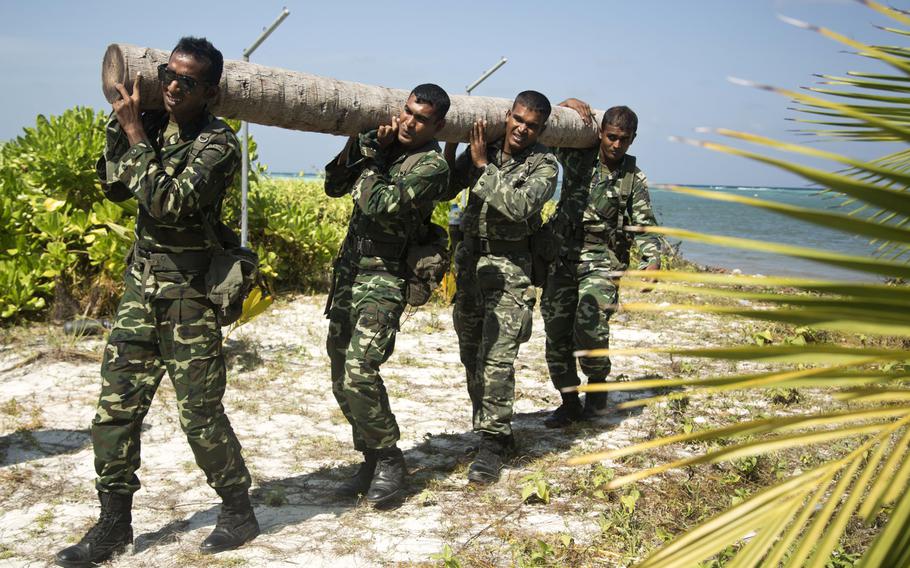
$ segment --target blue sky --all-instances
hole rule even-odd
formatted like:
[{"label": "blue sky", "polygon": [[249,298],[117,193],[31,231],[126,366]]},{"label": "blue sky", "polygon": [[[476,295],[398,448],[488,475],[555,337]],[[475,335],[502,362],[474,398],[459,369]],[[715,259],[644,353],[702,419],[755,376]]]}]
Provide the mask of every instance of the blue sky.
[{"label": "blue sky", "polygon": [[[341,79],[407,89],[420,82],[435,82],[457,95],[484,70],[506,55],[510,61],[474,93],[509,98],[526,88],[542,91],[555,103],[569,96],[581,97],[598,109],[626,103],[640,115],[639,135],[631,150],[653,183],[757,185],[801,185],[800,180],[766,166],[669,141],[671,135],[702,137],[693,131],[698,126],[727,127],[795,141],[786,98],[729,83],[728,75],[791,88],[812,84],[812,73],[842,74],[848,70],[880,70],[874,65],[821,36],[781,22],[778,13],[829,27],[863,42],[895,43],[896,37],[874,29],[873,24],[888,24],[884,18],[853,0],[668,0],[561,2],[466,0],[456,3],[271,1],[161,1],[140,10],[132,2],[4,0],[0,4],[0,63],[5,85],[0,112],[0,141],[15,137],[40,114],[56,114],[76,104],[109,109],[100,91],[100,64],[107,44],[121,42],[169,50],[181,35],[206,35],[230,59],[240,59],[243,51],[287,4],[292,15],[253,55],[253,62]],[[259,143],[261,161],[275,171],[313,171],[325,164],[344,142],[340,137],[252,125],[251,132]],[[886,146],[865,144],[850,151],[869,157],[887,152]],[[842,152],[845,146],[828,144],[828,148]]]}]

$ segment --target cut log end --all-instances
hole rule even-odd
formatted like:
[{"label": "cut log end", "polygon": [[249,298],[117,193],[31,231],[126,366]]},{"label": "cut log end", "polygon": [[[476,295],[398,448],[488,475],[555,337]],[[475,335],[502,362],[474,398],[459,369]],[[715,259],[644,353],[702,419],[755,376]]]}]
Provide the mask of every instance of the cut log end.
[{"label": "cut log end", "polygon": [[112,44],[108,46],[103,59],[102,70],[102,87],[103,93],[107,101],[111,103],[121,98],[119,92],[115,89],[114,85],[118,83],[126,83],[127,66],[120,45],[116,44]]},{"label": "cut log end", "polygon": [[136,74],[141,73],[142,77],[140,82],[141,106],[144,110],[151,109],[159,109],[163,107],[163,102],[160,85],[157,76],[157,64],[168,61],[169,53],[164,51],[138,47],[126,44],[110,44],[106,50],[102,64],[102,91],[107,101],[111,103],[122,98],[114,86],[118,83],[124,84],[130,92]]}]

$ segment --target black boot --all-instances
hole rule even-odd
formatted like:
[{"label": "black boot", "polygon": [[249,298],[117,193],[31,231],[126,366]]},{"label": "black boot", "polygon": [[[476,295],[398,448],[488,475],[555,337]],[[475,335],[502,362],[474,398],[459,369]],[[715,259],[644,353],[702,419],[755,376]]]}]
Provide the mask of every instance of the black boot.
[{"label": "black boot", "polygon": [[585,399],[584,410],[582,415],[584,420],[591,420],[597,417],[608,414],[608,392],[587,392]]},{"label": "black boot", "polygon": [[132,495],[127,495],[99,492],[99,499],[101,503],[100,517],[98,521],[77,544],[66,548],[58,552],[55,559],[57,565],[72,568],[93,566],[110,558],[113,554],[121,552],[133,541],[133,534],[131,524],[131,513]]},{"label": "black boot", "polygon": [[579,397],[578,392],[575,391],[561,394],[562,400],[562,404],[549,415],[544,421],[544,425],[548,428],[561,428],[578,421],[582,419],[584,409]]},{"label": "black boot", "polygon": [[364,460],[355,474],[340,484],[335,492],[336,496],[344,498],[354,498],[360,495],[366,494],[370,487],[377,466],[378,458],[377,454],[375,450],[367,450],[363,452],[364,456]]},{"label": "black boot", "polygon": [[375,506],[381,506],[394,501],[402,496],[404,492],[406,469],[404,458],[400,448],[394,447],[376,450],[378,461],[373,478],[365,497],[368,502]]},{"label": "black boot", "polygon": [[200,551],[205,554],[216,553],[236,549],[260,534],[260,528],[249,499],[247,488],[221,488],[216,490],[223,501],[216,525],[212,533],[200,544]]},{"label": "black boot", "polygon": [[509,454],[514,447],[514,440],[512,436],[492,436],[486,435],[482,438],[476,457],[469,467],[467,477],[470,482],[484,484],[494,483],[499,480],[504,458]]}]

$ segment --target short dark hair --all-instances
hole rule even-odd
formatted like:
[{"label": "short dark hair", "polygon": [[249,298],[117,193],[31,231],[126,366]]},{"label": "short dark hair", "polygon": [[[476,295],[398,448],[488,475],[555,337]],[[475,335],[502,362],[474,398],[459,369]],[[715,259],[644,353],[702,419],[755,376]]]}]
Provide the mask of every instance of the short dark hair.
[{"label": "short dark hair", "polygon": [[450,99],[446,91],[436,84],[428,83],[418,85],[409,93],[414,96],[417,103],[424,104],[430,104],[433,108],[433,112],[437,120],[444,119],[450,106]]},{"label": "short dark hair", "polygon": [[222,76],[223,68],[223,57],[220,51],[213,46],[206,38],[199,38],[190,36],[186,36],[181,38],[174,49],[172,50],[171,55],[178,52],[190,55],[197,59],[204,60],[208,63],[204,78],[205,82],[211,85],[218,85]]},{"label": "short dark hair", "polygon": [[637,133],[638,118],[635,112],[626,106],[615,106],[608,109],[605,113],[602,122],[601,129],[609,125],[614,126],[632,134]]},{"label": "short dark hair", "polygon": [[519,104],[532,111],[542,113],[545,122],[551,113],[551,105],[547,97],[541,93],[533,90],[526,90],[517,95],[513,103],[512,108]]}]

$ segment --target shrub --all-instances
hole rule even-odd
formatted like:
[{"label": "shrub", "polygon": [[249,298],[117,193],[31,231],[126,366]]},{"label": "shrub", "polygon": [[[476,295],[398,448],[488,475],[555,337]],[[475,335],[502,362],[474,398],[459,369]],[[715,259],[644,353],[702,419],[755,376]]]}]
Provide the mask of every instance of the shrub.
[{"label": "shrub", "polygon": [[0,321],[37,315],[49,305],[54,306],[53,317],[66,317],[77,311],[93,314],[111,308],[117,291],[116,286],[124,267],[123,260],[131,238],[131,218],[122,207],[103,200],[94,165],[103,147],[105,114],[88,108],[77,107],[48,118],[39,114],[34,127],[25,128],[22,135],[0,147],[0,295]]}]

